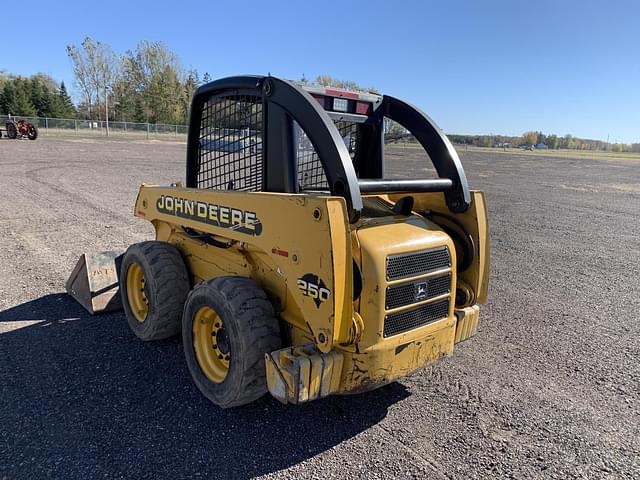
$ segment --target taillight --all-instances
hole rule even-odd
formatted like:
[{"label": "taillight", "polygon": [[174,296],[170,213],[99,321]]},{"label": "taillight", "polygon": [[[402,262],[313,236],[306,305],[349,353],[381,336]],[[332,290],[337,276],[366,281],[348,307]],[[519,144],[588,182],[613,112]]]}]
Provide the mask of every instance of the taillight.
[{"label": "taillight", "polygon": [[369,114],[369,109],[371,104],[367,102],[357,102],[356,109],[356,113],[365,115]]}]

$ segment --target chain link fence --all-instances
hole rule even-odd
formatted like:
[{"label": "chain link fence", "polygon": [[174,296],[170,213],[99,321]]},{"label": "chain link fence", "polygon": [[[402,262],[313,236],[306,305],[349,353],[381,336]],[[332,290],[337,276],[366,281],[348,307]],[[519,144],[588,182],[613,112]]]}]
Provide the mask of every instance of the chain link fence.
[{"label": "chain link fence", "polygon": [[[128,137],[138,139],[147,139],[170,140],[186,142],[187,138],[187,125],[164,124],[158,123],[143,123],[120,121],[108,121],[92,120],[31,117],[13,116],[14,119],[23,119],[34,124],[38,129],[39,136],[53,136],[104,137],[108,136],[119,137]],[[405,129],[391,121],[385,120],[385,142],[405,148],[415,147],[419,146],[415,138]],[[218,129],[216,136],[230,136],[228,129]],[[4,129],[5,123],[9,116],[0,114],[0,128]],[[241,133],[252,133],[237,130]]]},{"label": "chain link fence", "polygon": [[[109,121],[89,120],[31,117],[14,117],[14,119],[23,119],[34,124],[38,129],[39,136],[50,136],[107,137],[128,137],[133,139],[166,140],[185,142],[187,137],[187,125],[162,124],[156,123],[141,123],[121,121]],[[6,120],[10,117],[4,115],[0,115],[0,128],[4,129]]]}]

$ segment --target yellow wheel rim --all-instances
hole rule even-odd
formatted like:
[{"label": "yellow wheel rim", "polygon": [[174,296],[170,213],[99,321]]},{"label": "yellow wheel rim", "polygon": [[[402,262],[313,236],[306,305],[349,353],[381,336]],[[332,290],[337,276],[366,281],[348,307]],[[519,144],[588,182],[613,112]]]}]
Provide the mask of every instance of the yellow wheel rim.
[{"label": "yellow wheel rim", "polygon": [[208,379],[215,383],[220,383],[224,381],[229,370],[230,358],[230,346],[228,336],[222,320],[219,316],[212,308],[206,306],[200,308],[196,313],[193,320],[193,343],[197,361],[202,371]]},{"label": "yellow wheel rim", "polygon": [[133,262],[128,268],[127,273],[127,297],[129,306],[131,311],[138,322],[143,322],[147,317],[149,306],[149,302],[145,290],[145,279],[143,269],[137,262]]}]

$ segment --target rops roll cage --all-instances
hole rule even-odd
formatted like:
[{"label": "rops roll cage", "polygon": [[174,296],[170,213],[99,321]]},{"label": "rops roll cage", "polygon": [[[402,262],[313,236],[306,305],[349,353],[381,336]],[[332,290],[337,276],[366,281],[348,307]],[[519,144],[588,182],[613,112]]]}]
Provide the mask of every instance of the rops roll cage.
[{"label": "rops roll cage", "polygon": [[[263,166],[262,191],[290,193],[299,193],[294,127],[294,120],[306,134],[321,161],[331,194],[345,197],[351,222],[356,221],[362,208],[361,193],[391,193],[444,192],[449,211],[457,213],[466,211],[470,205],[470,195],[467,180],[460,160],[450,141],[427,115],[411,105],[391,96],[376,97],[367,115],[326,111],[311,94],[292,82],[269,76],[237,76],[220,79],[202,86],[195,93],[192,102],[188,135],[186,179],[188,187],[197,188],[200,146],[200,128],[203,106],[211,97],[221,95],[248,95],[262,101],[262,158]],[[393,120],[412,133],[431,159],[439,178],[424,180],[397,180],[384,178],[384,117]],[[353,160],[332,118],[358,122],[358,147]]]}]

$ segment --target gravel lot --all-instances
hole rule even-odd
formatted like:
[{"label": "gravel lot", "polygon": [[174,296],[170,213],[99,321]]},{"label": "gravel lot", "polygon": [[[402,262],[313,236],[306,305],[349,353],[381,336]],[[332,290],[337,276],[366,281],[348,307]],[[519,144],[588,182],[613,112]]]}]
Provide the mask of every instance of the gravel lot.
[{"label": "gravel lot", "polygon": [[[184,144],[88,140],[58,140],[43,138],[35,142],[0,140],[0,436],[0,478],[159,478],[212,477],[395,478],[418,477],[441,478],[640,478],[640,160],[568,158],[474,151],[460,152],[472,187],[487,191],[492,233],[492,273],[489,305],[484,306],[478,336],[458,346],[453,356],[398,383],[360,396],[330,398],[299,407],[283,406],[268,396],[244,408],[223,411],[204,400],[190,380],[179,339],[143,344],[129,331],[122,312],[91,317],[64,294],[64,283],[81,252],[119,249],[152,236],[151,225],[131,215],[140,182],[165,184],[184,178]],[[392,174],[405,170],[415,177],[422,166],[409,150],[395,152]]]}]

